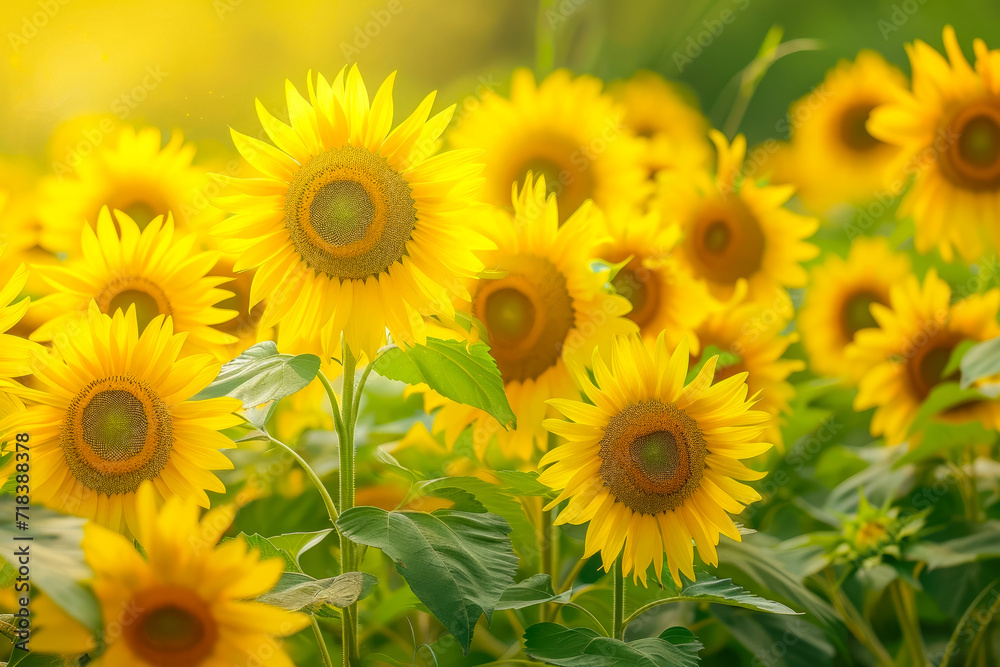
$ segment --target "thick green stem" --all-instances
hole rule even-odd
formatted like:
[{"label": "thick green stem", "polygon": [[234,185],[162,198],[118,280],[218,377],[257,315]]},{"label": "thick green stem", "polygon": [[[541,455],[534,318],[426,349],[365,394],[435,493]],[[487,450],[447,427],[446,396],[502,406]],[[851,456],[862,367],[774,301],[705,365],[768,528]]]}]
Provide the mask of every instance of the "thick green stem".
[{"label": "thick green stem", "polygon": [[332,659],[315,615],[311,615],[311,622],[322,659],[324,667],[333,667]]},{"label": "thick green stem", "polygon": [[908,649],[913,667],[925,667],[927,663],[916,611],[910,591],[905,588],[906,584],[900,579],[896,579],[889,586],[894,608]]},{"label": "thick green stem", "polygon": [[[354,440],[356,421],[354,396],[355,388],[356,358],[344,340],[342,345],[343,365],[343,393],[341,402],[340,439],[340,512],[343,513],[355,506],[355,447]],[[357,602],[342,610],[342,638],[343,664],[347,667],[355,667],[361,664],[358,643],[358,629]],[[356,560],[356,545],[341,534],[341,573],[356,571],[358,564]]]},{"label": "thick green stem", "polygon": [[614,639],[623,640],[625,627],[624,622],[624,595],[625,583],[622,570],[623,554],[622,552],[616,560],[612,571],[613,583],[613,621],[612,626]]}]

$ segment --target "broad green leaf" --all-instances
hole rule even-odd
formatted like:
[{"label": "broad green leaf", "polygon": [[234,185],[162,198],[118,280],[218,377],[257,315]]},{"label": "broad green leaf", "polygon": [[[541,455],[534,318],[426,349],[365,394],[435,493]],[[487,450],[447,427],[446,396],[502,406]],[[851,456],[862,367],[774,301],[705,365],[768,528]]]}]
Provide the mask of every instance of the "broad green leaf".
[{"label": "broad green leaf", "polygon": [[933,418],[946,410],[961,404],[983,399],[983,394],[974,388],[963,388],[956,382],[943,382],[934,388],[921,405],[909,430],[909,434],[920,433],[932,422]]},{"label": "broad green leaf", "polygon": [[545,603],[566,604],[570,602],[572,591],[566,591],[560,594],[554,592],[550,575],[546,574],[537,574],[508,587],[504,592],[496,606],[496,610],[519,609]]},{"label": "broad green leaf", "polygon": [[491,513],[476,513],[442,509],[431,513],[411,512],[390,512],[374,507],[356,507],[343,512],[336,524],[341,534],[355,542],[380,549],[395,562],[397,570],[420,600],[456,638],[467,655],[476,623],[482,614],[489,621],[503,592],[513,581],[518,562],[508,536],[512,529],[503,518]]},{"label": "broad green leaf", "polygon": [[280,549],[270,542],[269,539],[258,534],[251,534],[241,533],[236,537],[242,537],[251,549],[256,549],[259,553],[260,560],[266,560],[274,558],[282,558],[285,562],[285,570],[293,572],[301,572],[296,559],[290,552]]},{"label": "broad green leaf", "polygon": [[992,620],[1000,610],[1000,580],[996,580],[983,589],[963,614],[949,640],[940,658],[939,667],[947,667],[951,659],[975,643],[980,634],[991,624],[987,620],[984,624],[983,619]]},{"label": "broad green leaf", "polygon": [[513,496],[531,496],[552,497],[556,496],[554,490],[538,481],[538,473],[533,471],[501,470],[492,473],[500,480],[505,490]]},{"label": "broad green leaf", "polygon": [[678,646],[672,642],[679,637],[671,628],[659,637],[640,639],[628,643],[602,636],[590,628],[570,628],[554,623],[539,623],[529,627],[524,634],[524,651],[531,657],[549,664],[574,667],[697,667],[700,658],[691,653],[692,644],[688,641]]},{"label": "broad green leaf", "polygon": [[377,582],[376,578],[370,574],[358,572],[347,572],[336,577],[318,580],[303,577],[307,576],[300,573],[285,573],[280,581],[271,591],[255,599],[260,602],[292,611],[320,612],[327,605],[338,608],[344,608],[365,597]]},{"label": "broad green leaf", "polygon": [[[971,347],[962,358],[961,365],[961,388],[967,388],[976,382],[1000,373],[1000,337],[979,343]],[[1000,386],[993,384],[989,390],[984,386],[984,392],[989,391],[989,397],[995,397],[1000,394]]]},{"label": "broad green leaf", "polygon": [[649,609],[666,604],[683,601],[707,602],[778,614],[795,615],[795,611],[783,604],[760,597],[733,583],[731,579],[721,579],[702,571],[697,571],[695,583],[683,578],[684,586],[678,587],[671,581],[665,582],[665,594],[644,607]]},{"label": "broad green leaf", "polygon": [[316,546],[332,533],[334,529],[326,529],[321,531],[288,533],[266,538],[271,544],[279,550],[290,555],[301,572],[301,566],[299,562],[301,555]]},{"label": "broad green leaf", "polygon": [[[947,363],[941,374],[941,378],[946,378],[951,376],[955,373],[960,372],[962,360],[971,348],[977,345],[977,341],[965,339],[958,343],[952,350]],[[962,388],[966,388],[972,384],[967,384],[963,384]]]},{"label": "broad green leaf", "polygon": [[977,561],[1000,557],[1000,520],[993,519],[980,524],[960,527],[964,535],[938,542],[927,539],[911,543],[906,548],[904,554],[908,560],[926,562],[928,570],[951,567],[967,564]]},{"label": "broad green leaf", "polygon": [[997,439],[997,431],[984,428],[979,422],[971,421],[957,424],[941,423],[931,423],[924,430],[918,446],[910,450],[894,464],[898,467],[910,463],[923,461],[936,455],[946,454],[951,451],[979,445],[990,445]]},{"label": "broad green leaf", "polygon": [[[33,506],[30,511],[30,532],[18,530],[15,525],[15,501],[11,496],[0,497],[0,558],[13,565],[17,563],[16,550],[25,545],[30,547],[31,581],[47,594],[55,603],[87,628],[96,632],[102,627],[99,605],[90,590],[81,584],[93,575],[86,565],[80,544],[83,537],[84,519],[64,516],[47,509]],[[30,542],[18,539],[30,534],[33,538]]]},{"label": "broad green leaf", "polygon": [[248,412],[248,418],[266,418],[270,409],[267,404],[295,393],[304,388],[315,378],[320,368],[320,357],[309,354],[295,356],[279,353],[274,342],[266,341],[252,346],[230,362],[223,365],[218,376],[211,384],[196,395],[193,400],[199,400],[223,396],[228,396],[242,400],[244,407]]},{"label": "broad green leaf", "polygon": [[483,410],[495,418],[505,428],[515,428],[516,418],[507,400],[501,375],[487,345],[482,342],[467,344],[461,341],[428,338],[426,345],[415,345],[411,347],[392,347],[381,354],[375,363],[374,370],[382,376],[412,385],[423,383],[448,398]]}]

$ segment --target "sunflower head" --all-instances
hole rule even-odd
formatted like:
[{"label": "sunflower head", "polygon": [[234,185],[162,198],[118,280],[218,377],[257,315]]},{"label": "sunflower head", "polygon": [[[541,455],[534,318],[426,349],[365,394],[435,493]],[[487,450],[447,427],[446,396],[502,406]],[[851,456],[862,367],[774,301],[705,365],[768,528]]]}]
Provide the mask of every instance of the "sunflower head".
[{"label": "sunflower head", "polygon": [[510,99],[491,94],[448,135],[451,142],[456,147],[481,149],[486,153],[486,201],[497,206],[508,207],[510,184],[523,182],[528,173],[544,176],[549,192],[557,195],[560,221],[564,221],[588,199],[601,208],[615,204],[638,204],[648,195],[643,164],[643,144],[636,139],[624,119],[625,112],[609,95],[602,93],[601,80],[588,76],[572,77],[567,70],[557,70],[539,84],[528,69],[518,69],[512,75]]},{"label": "sunflower head", "polygon": [[[137,539],[144,549],[141,555],[131,540],[91,523],[86,526],[82,545],[86,562],[94,573],[90,583],[103,613],[104,623],[99,661],[103,664],[148,667],[221,664],[245,667],[260,664],[260,646],[266,646],[273,664],[291,664],[276,638],[302,630],[309,622],[308,616],[251,601],[275,586],[285,565],[281,559],[261,560],[258,551],[249,549],[241,538],[215,546],[232,520],[235,510],[227,506],[211,511],[200,520],[197,505],[189,498],[173,497],[157,508],[158,491],[147,481],[136,492]],[[75,620],[61,618],[62,644],[54,635],[49,641],[53,650],[70,654],[80,643]]]},{"label": "sunflower head", "polygon": [[134,305],[108,318],[93,303],[86,317],[53,338],[53,355],[35,365],[34,376],[42,389],[17,389],[29,408],[0,423],[2,433],[27,431],[33,435],[35,498],[54,509],[91,518],[114,529],[136,529],[134,506],[136,492],[144,481],[152,481],[161,496],[180,495],[198,500],[205,507],[210,503],[205,490],[224,492],[224,487],[211,471],[233,466],[219,450],[233,447],[232,442],[216,431],[236,425],[242,420],[232,413],[240,406],[237,400],[226,398],[191,401],[191,397],[212,381],[218,372],[218,364],[205,354],[178,358],[185,335],[174,334],[171,319],[157,315],[140,335]]},{"label": "sunflower head", "polygon": [[742,175],[746,148],[746,140],[741,134],[730,144],[721,133],[713,130],[710,135],[717,148],[717,168],[714,174],[706,171],[661,174],[657,206],[667,223],[678,225],[684,236],[679,257],[690,272],[705,282],[716,298],[727,300],[745,283],[752,299],[770,302],[787,287],[802,286],[807,276],[800,263],[817,255],[819,248],[804,241],[818,228],[818,221],[792,212],[782,206],[793,194],[792,186],[759,185]]},{"label": "sunflower head", "polygon": [[475,208],[482,167],[474,151],[460,150],[435,155],[440,135],[451,120],[454,106],[428,120],[435,94],[428,95],[413,114],[392,130],[394,73],[383,83],[371,102],[357,66],[340,72],[333,82],[309,74],[307,101],[290,82],[285,85],[290,125],[275,118],[257,101],[257,113],[274,146],[232,131],[237,149],[263,177],[254,179],[218,178],[239,194],[216,199],[216,204],[234,214],[214,231],[227,239],[224,248],[239,255],[234,271],[255,268],[248,308],[267,300],[259,325],[266,329],[280,323],[279,345],[296,332],[321,333],[332,346],[344,334],[353,353],[373,355],[385,341],[386,327],[399,342],[411,343],[425,338],[423,317],[434,313],[453,317],[452,298],[468,296],[461,283],[483,269],[474,252],[487,244],[463,222]]},{"label": "sunflower head", "polygon": [[600,550],[606,571],[624,549],[623,572],[646,584],[646,572],[651,562],[660,579],[665,555],[671,577],[680,585],[679,571],[694,581],[692,538],[705,562],[718,565],[716,546],[721,533],[739,541],[740,534],[728,513],[738,513],[761,496],[738,480],[755,480],[764,476],[745,467],[739,460],[759,455],[772,446],[759,440],[770,418],[768,414],[751,409],[756,398],[748,398],[745,372],[713,384],[717,358],[710,359],[693,380],[687,382],[689,350],[685,339],[671,354],[661,336],[651,353],[638,335],[615,339],[609,363],[596,353],[593,360],[594,383],[586,372],[577,368],[574,375],[589,403],[558,398],[549,402],[572,421],[546,420],[546,429],[568,441],[543,456],[540,481],[561,492],[546,510],[568,500],[555,523],[590,523],[587,533],[585,558]]},{"label": "sunflower head", "polygon": [[867,127],[872,136],[901,149],[901,169],[917,176],[897,211],[901,217],[912,216],[916,224],[915,244],[918,250],[925,253],[939,247],[943,257],[950,261],[955,251],[968,261],[973,261],[990,245],[1000,247],[1000,100],[997,93],[1000,76],[1000,58],[981,39],[974,40],[975,66],[969,65],[951,25],[942,31],[947,59],[926,43],[918,40],[907,47],[913,74],[912,92],[905,92],[875,108]]}]

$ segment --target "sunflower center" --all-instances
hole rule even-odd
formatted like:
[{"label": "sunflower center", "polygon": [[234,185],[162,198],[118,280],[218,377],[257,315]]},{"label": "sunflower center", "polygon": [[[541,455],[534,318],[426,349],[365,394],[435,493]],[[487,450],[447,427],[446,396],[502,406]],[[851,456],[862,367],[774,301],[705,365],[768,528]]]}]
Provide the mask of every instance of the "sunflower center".
[{"label": "sunflower center", "polygon": [[135,622],[124,626],[124,634],[129,647],[144,660],[155,667],[172,667],[178,665],[196,665],[212,654],[218,637],[218,627],[207,605],[192,591],[180,588],[164,587],[142,591],[131,601],[140,614]]},{"label": "sunflower center", "polygon": [[881,141],[872,136],[867,130],[866,124],[871,112],[877,105],[869,104],[857,104],[846,109],[840,117],[839,131],[841,142],[850,149],[861,152],[865,152],[882,145]]},{"label": "sunflower center", "polygon": [[660,295],[656,272],[643,266],[638,258],[634,258],[629,264],[619,270],[612,282],[615,289],[618,293],[628,299],[632,305],[632,309],[627,316],[641,328],[645,327],[653,321],[659,309],[659,301]]},{"label": "sunflower center", "polygon": [[707,207],[699,217],[685,243],[689,255],[698,271],[710,281],[718,283],[732,283],[741,278],[747,278],[759,270],[763,260],[765,241],[763,232],[757,219],[741,200],[734,198],[727,202],[718,202]]},{"label": "sunflower center", "polygon": [[920,400],[925,399],[938,384],[951,380],[957,380],[960,372],[956,371],[945,377],[944,373],[958,340],[949,339],[944,340],[932,341],[921,347],[909,361],[908,368],[911,381]]},{"label": "sunflower center", "polygon": [[842,328],[847,340],[852,340],[857,332],[866,328],[877,328],[878,324],[870,310],[871,305],[877,303],[883,305],[884,301],[880,296],[868,291],[859,291],[847,297],[842,306]]},{"label": "sunflower center", "polygon": [[391,168],[383,157],[357,146],[345,146],[329,150],[314,157],[302,166],[291,182],[286,199],[286,223],[294,248],[310,267],[337,279],[363,279],[381,274],[406,254],[406,247],[416,224],[416,210],[411,188],[402,175]]},{"label": "sunflower center", "polygon": [[528,173],[545,176],[547,194],[556,194],[560,225],[564,222],[588,199],[593,198],[596,186],[591,162],[580,146],[567,137],[543,135],[534,137],[525,142],[525,157],[513,160],[514,169],[503,178],[497,179],[503,188],[497,193],[501,201],[510,201],[510,182],[523,183]]},{"label": "sunflower center", "polygon": [[120,209],[123,212],[135,222],[141,231],[145,229],[148,224],[161,213],[148,202],[140,200],[136,200]]},{"label": "sunflower center", "polygon": [[701,481],[707,453],[706,442],[696,422],[674,404],[653,399],[629,405],[609,420],[600,444],[600,474],[605,485],[617,500],[636,512],[650,515],[677,508],[697,489]]},{"label": "sunflower center", "polygon": [[954,139],[948,147],[942,165],[942,173],[958,186],[974,190],[994,190],[1000,187],[1000,109],[995,102],[983,101],[971,105],[959,111],[949,124],[947,136]]},{"label": "sunflower center", "polygon": [[129,376],[120,375],[93,381],[71,401],[64,420],[60,442],[67,465],[74,477],[88,488],[106,495],[134,492],[143,481],[155,478],[167,464],[172,447],[172,420],[168,409],[160,397],[144,382]]},{"label": "sunflower center", "polygon": [[559,360],[564,343],[574,324],[574,308],[565,277],[550,260],[530,255],[513,255],[501,262],[501,268],[509,273],[504,278],[480,281],[473,302],[474,314],[484,323],[489,334],[491,351],[505,382],[535,379]]},{"label": "sunflower center", "polygon": [[218,304],[218,308],[237,311],[237,315],[232,319],[219,324],[213,325],[214,328],[238,337],[251,334],[256,330],[261,319],[266,305],[266,301],[259,302],[251,309],[249,305],[252,282],[255,271],[249,270],[233,275],[231,266],[216,266],[209,274],[215,276],[227,276],[232,280],[219,286],[234,294]]},{"label": "sunflower center", "polygon": [[95,298],[97,305],[105,314],[112,315],[119,309],[125,314],[130,306],[135,306],[138,329],[140,334],[157,315],[171,315],[173,311],[164,291],[160,286],[143,277],[118,277],[109,282]]}]

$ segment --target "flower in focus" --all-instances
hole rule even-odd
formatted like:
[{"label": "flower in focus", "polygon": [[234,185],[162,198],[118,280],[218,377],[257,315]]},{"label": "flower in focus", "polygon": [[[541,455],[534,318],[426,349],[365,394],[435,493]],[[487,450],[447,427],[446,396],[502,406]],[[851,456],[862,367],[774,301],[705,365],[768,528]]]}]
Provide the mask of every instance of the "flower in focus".
[{"label": "flower in focus", "polygon": [[653,72],[640,70],[628,80],[612,85],[610,92],[625,110],[624,122],[645,146],[643,161],[649,174],[654,174],[661,170],[678,169],[682,170],[707,168],[712,155],[712,147],[707,137],[709,122],[691,99],[691,93]]},{"label": "flower in focus", "polygon": [[285,87],[291,126],[276,119],[257,101],[258,117],[276,147],[233,131],[236,148],[263,177],[251,179],[219,178],[240,193],[218,199],[215,204],[234,214],[214,230],[228,240],[223,249],[241,254],[234,271],[255,268],[249,307],[268,299],[260,325],[266,329],[281,322],[278,344],[297,331],[323,331],[323,341],[333,347],[344,333],[352,353],[373,356],[386,340],[386,327],[397,342],[415,343],[425,338],[423,316],[442,312],[450,317],[453,296],[468,296],[461,283],[483,269],[474,252],[488,244],[464,224],[481,186],[482,163],[475,161],[476,151],[458,150],[434,155],[439,137],[451,119],[454,106],[427,120],[435,95],[428,95],[413,114],[392,130],[394,74],[385,81],[371,102],[357,66],[340,72],[331,85],[322,75],[308,79],[308,102],[289,81]]},{"label": "flower in focus", "polygon": [[216,307],[232,294],[216,287],[226,279],[207,275],[219,255],[215,252],[196,252],[196,237],[192,233],[177,239],[171,214],[154,218],[142,229],[126,214],[117,210],[113,216],[105,206],[99,214],[95,230],[86,224],[82,231],[82,258],[62,265],[37,268],[56,291],[32,306],[47,314],[47,322],[32,335],[32,340],[49,341],[69,327],[69,322],[85,316],[92,301],[108,316],[134,306],[140,334],[157,315],[171,316],[175,333],[187,333],[186,350],[208,351],[234,342],[234,337],[213,327],[233,318],[237,312]]},{"label": "flower in focus", "polygon": [[175,667],[179,665],[231,667],[292,667],[292,662],[276,638],[291,635],[309,625],[309,616],[251,600],[275,587],[285,566],[282,559],[261,560],[259,551],[250,549],[241,537],[215,546],[232,519],[231,508],[216,509],[199,520],[197,506],[188,499],[173,497],[157,510],[155,490],[146,482],[137,493],[136,507],[139,529],[136,538],[145,551],[145,559],[129,539],[93,524],[86,525],[83,546],[86,561],[95,574],[91,584],[103,612],[105,649],[95,664],[99,667]]},{"label": "flower in focus", "polygon": [[905,92],[873,111],[867,127],[874,137],[901,148],[906,172],[915,173],[915,180],[900,205],[899,217],[913,216],[916,226],[915,242],[918,252],[927,253],[937,247],[945,259],[951,261],[954,251],[969,262],[978,257],[991,245],[1000,249],[1000,69],[1000,51],[990,51],[980,38],[972,44],[976,57],[975,70],[967,61],[952,27],[948,26],[942,32],[948,60],[920,39],[907,47],[913,73],[912,93]]},{"label": "flower in focus", "polygon": [[684,340],[671,355],[662,337],[651,355],[638,335],[615,339],[610,365],[597,353],[593,361],[596,384],[577,366],[574,376],[590,402],[554,399],[550,403],[571,421],[549,419],[545,428],[568,441],[543,456],[540,481],[562,492],[546,509],[568,500],[555,523],[588,524],[584,558],[600,551],[606,572],[623,551],[622,572],[646,583],[646,571],[651,563],[661,581],[664,554],[672,580],[680,586],[679,572],[694,581],[692,539],[705,563],[718,565],[717,546],[720,534],[741,541],[740,533],[728,513],[738,514],[750,503],[761,499],[758,493],[738,480],[757,480],[764,476],[739,462],[767,451],[772,444],[759,441],[771,418],[767,413],[751,409],[755,399],[749,399],[745,372],[713,384],[717,358],[709,359],[691,382],[685,383],[690,352]]},{"label": "flower in focus", "polygon": [[485,325],[492,354],[502,375],[507,398],[518,420],[516,431],[504,431],[495,419],[476,408],[440,399],[434,394],[427,394],[428,412],[443,404],[435,419],[434,432],[445,431],[445,440],[451,444],[468,425],[474,425],[474,441],[484,446],[495,433],[505,456],[529,461],[536,446],[545,451],[548,436],[541,423],[548,413],[545,403],[548,398],[577,396],[577,391],[566,363],[588,363],[595,346],[617,334],[635,331],[635,326],[624,317],[630,308],[627,300],[606,290],[608,270],[592,271],[591,263],[604,236],[598,217],[591,205],[585,205],[560,225],[557,198],[547,194],[544,176],[534,180],[531,174],[519,192],[515,184],[513,195],[514,215],[496,208],[482,220],[482,230],[498,248],[482,255],[485,265],[503,277],[483,278],[470,285],[471,302],[463,306]]},{"label": "flower in focus", "polygon": [[232,448],[234,442],[217,431],[242,423],[233,412],[241,406],[238,400],[226,397],[195,401],[189,400],[217,376],[220,365],[206,354],[178,358],[186,336],[174,333],[171,318],[157,315],[139,334],[134,305],[109,317],[92,305],[85,319],[78,322],[70,335],[55,337],[53,357],[33,368],[34,377],[44,389],[19,388],[17,392],[29,408],[0,422],[0,434],[27,432],[31,434],[33,499],[56,510],[89,518],[116,531],[126,527],[136,535],[135,493],[144,480],[152,481],[159,496],[179,495],[210,506],[205,489],[224,493],[225,487],[211,471],[232,468],[230,460],[218,450]]},{"label": "flower in focus", "polygon": [[760,185],[741,175],[746,149],[746,139],[739,134],[730,146],[722,134],[714,130],[709,133],[717,148],[718,164],[715,174],[703,170],[686,173],[676,172],[660,173],[658,205],[665,222],[677,224],[683,233],[679,256],[684,266],[695,276],[705,281],[716,299],[727,300],[732,297],[741,281],[747,283],[751,299],[769,303],[781,296],[784,287],[801,287],[808,278],[800,263],[816,256],[820,249],[804,240],[816,232],[818,221],[795,213],[782,206],[793,194],[793,187]]},{"label": "flower in focus", "polygon": [[486,154],[486,201],[497,206],[509,207],[511,183],[523,183],[528,172],[544,176],[549,192],[557,195],[561,223],[589,199],[602,209],[614,205],[639,205],[649,191],[644,182],[643,147],[624,122],[624,112],[609,95],[603,94],[601,80],[588,76],[572,77],[567,70],[557,70],[538,85],[529,69],[518,69],[512,75],[510,100],[492,93],[449,134],[448,139],[455,147],[482,149]]},{"label": "flower in focus", "polygon": [[[888,305],[872,304],[871,312],[878,327],[859,330],[846,352],[848,360],[868,368],[860,380],[854,404],[856,410],[876,408],[871,424],[871,435],[885,436],[888,445],[894,445],[905,441],[920,407],[939,383],[958,380],[958,371],[944,375],[955,348],[963,341],[983,341],[1000,336],[997,314],[1000,307],[1000,288],[981,294],[973,294],[952,303],[950,287],[931,269],[922,283],[912,274],[891,289]],[[986,398],[955,405],[935,418],[948,423],[980,422],[987,429],[1000,429],[1000,401]]]},{"label": "flower in focus", "polygon": [[846,259],[832,254],[810,271],[810,284],[798,316],[799,325],[811,368],[815,373],[832,377],[846,377],[855,383],[867,366],[849,360],[845,352],[859,330],[878,326],[869,308],[873,304],[888,304],[892,287],[903,282],[910,273],[910,260],[904,255],[893,251],[884,237],[859,237],[852,244]]},{"label": "flower in focus", "polygon": [[42,182],[39,213],[42,223],[40,245],[51,252],[66,252],[73,256],[78,252],[81,228],[88,222],[96,221],[102,207],[123,211],[143,229],[155,217],[172,213],[176,218],[178,227],[184,231],[203,234],[222,216],[204,197],[210,182],[204,168],[192,164],[196,146],[184,142],[181,132],[174,132],[166,145],[161,146],[161,131],[153,126],[138,130],[125,126],[102,139],[108,144],[98,144],[90,155],[82,159],[71,176],[60,174]]},{"label": "flower in focus", "polygon": [[839,203],[865,203],[881,195],[885,199],[894,196],[894,183],[902,178],[896,171],[900,149],[875,138],[867,130],[866,123],[872,110],[880,105],[895,101],[907,85],[905,76],[876,52],[863,49],[853,62],[842,60],[828,72],[823,82],[807,95],[793,104],[789,112],[791,131],[789,154],[780,161],[776,180],[794,184],[798,195],[812,211],[822,212]]}]

